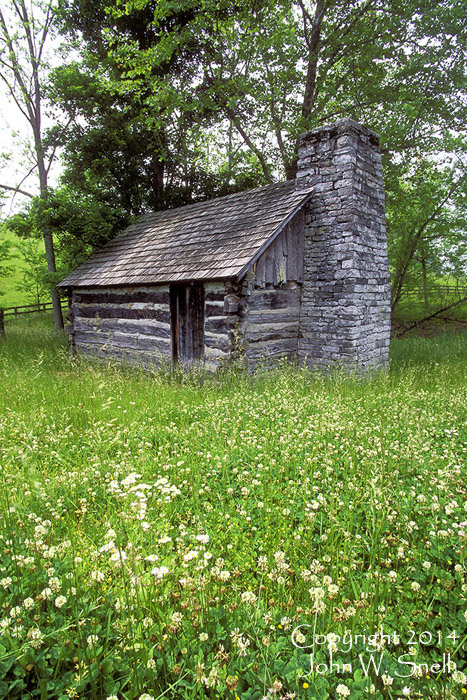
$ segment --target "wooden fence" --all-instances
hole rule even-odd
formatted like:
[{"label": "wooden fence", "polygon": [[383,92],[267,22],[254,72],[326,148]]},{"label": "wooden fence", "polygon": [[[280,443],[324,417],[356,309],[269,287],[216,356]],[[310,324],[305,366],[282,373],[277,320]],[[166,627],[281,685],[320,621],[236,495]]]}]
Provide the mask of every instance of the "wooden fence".
[{"label": "wooden fence", "polygon": [[[0,337],[5,337],[4,319],[8,316],[17,316],[23,314],[42,312],[52,310],[52,301],[47,302],[42,302],[34,304],[2,308],[0,306]],[[61,301],[62,306],[66,303],[65,299]]]},{"label": "wooden fence", "polygon": [[[460,298],[467,296],[467,285],[453,285],[439,284],[441,285],[429,286],[426,291],[428,298],[442,298],[448,296],[456,296]],[[415,298],[423,300],[426,292],[422,287],[414,289],[404,290],[401,296],[401,299]]]}]

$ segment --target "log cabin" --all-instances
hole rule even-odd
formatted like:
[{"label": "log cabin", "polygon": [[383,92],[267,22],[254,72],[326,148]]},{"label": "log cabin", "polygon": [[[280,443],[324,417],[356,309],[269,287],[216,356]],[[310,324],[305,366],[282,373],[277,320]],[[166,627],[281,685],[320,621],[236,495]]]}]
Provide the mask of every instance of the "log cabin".
[{"label": "log cabin", "polygon": [[213,371],[237,361],[249,369],[281,358],[325,368],[337,365],[356,369],[383,368],[387,366],[390,328],[390,295],[381,158],[378,135],[348,118],[301,135],[296,179],[169,210],[146,214],[99,250],[58,285],[69,294],[69,334],[72,350],[83,355],[112,358],[145,366],[179,363],[183,366],[202,365]]}]

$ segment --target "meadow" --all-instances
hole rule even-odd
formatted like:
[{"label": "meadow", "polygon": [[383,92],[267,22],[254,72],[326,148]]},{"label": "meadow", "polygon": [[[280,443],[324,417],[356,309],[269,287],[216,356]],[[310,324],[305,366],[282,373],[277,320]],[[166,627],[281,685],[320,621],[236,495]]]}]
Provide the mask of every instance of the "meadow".
[{"label": "meadow", "polygon": [[467,506],[467,332],[427,338],[411,337],[392,342],[390,371],[364,379],[337,372],[327,376],[287,366],[255,378],[229,371],[218,377],[169,375],[74,360],[51,328],[49,317],[38,316],[7,322],[7,339],[0,343],[0,606],[0,698],[143,700],[159,699],[320,700],[408,698],[458,699],[467,695],[467,605],[466,562]]}]

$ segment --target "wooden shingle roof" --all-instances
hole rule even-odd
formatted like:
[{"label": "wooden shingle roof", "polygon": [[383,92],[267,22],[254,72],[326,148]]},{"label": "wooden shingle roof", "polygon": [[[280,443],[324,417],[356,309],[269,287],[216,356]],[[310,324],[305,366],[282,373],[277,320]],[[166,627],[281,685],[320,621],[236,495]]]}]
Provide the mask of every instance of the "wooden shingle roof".
[{"label": "wooden shingle roof", "polygon": [[98,251],[60,283],[59,287],[76,287],[150,284],[232,278],[241,278],[309,197],[310,190],[297,190],[295,181],[287,181],[199,203],[145,215]]}]

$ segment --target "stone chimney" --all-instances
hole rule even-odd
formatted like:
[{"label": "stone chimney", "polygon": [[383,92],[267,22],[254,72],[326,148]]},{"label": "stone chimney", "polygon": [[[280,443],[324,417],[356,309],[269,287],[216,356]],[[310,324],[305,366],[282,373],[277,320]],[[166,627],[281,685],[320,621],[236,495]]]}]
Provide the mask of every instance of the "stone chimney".
[{"label": "stone chimney", "polygon": [[313,188],[313,195],[308,206],[306,218],[304,267],[298,353],[308,364],[326,367],[337,364],[358,369],[387,367],[390,331],[390,294],[382,171],[378,135],[350,119],[344,119],[302,135],[300,139],[297,181],[297,188]]}]

